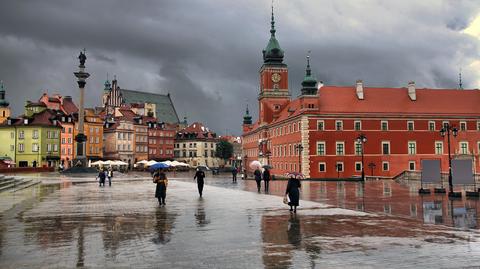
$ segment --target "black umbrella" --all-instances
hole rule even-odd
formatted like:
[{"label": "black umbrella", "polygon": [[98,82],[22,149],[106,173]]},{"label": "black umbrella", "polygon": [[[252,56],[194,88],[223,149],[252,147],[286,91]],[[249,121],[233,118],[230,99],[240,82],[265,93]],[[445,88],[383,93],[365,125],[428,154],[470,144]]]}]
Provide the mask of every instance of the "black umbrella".
[{"label": "black umbrella", "polygon": [[268,169],[272,169],[273,167],[273,166],[266,164],[268,165],[263,165],[262,168]]}]

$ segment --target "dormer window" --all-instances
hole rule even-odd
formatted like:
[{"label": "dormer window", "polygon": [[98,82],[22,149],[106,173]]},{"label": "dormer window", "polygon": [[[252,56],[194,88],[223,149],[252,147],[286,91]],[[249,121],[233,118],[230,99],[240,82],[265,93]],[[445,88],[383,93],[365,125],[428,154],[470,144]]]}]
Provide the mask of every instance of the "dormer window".
[{"label": "dormer window", "polygon": [[280,105],[276,104],[275,106],[274,104],[274,110],[279,110],[280,109]]},{"label": "dormer window", "polygon": [[61,120],[63,121],[61,122],[65,122],[65,117],[63,115]]},{"label": "dormer window", "polygon": [[68,117],[67,121],[70,122],[72,121],[72,118],[70,117]]},{"label": "dormer window", "polygon": [[8,125],[12,125],[12,120],[10,119],[8,119],[7,122]]},{"label": "dormer window", "polygon": [[24,124],[27,125],[28,125],[28,119],[24,119]]}]

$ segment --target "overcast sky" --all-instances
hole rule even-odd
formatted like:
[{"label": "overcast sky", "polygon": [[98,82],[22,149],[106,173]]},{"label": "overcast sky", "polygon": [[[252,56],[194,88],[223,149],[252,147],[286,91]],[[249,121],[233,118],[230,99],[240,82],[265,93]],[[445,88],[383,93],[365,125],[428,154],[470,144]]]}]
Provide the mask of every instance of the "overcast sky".
[{"label": "overcast sky", "polygon": [[[77,85],[73,72],[77,70],[79,49],[87,48],[86,69],[92,76],[87,80],[87,106],[99,106],[106,76],[116,74],[121,88],[160,93],[171,93],[179,117],[187,116],[189,122],[201,121],[221,135],[227,131],[239,134],[247,99],[255,121],[257,117],[258,71],[262,63],[262,52],[269,38],[271,0],[202,0],[153,0],[149,1],[113,0],[86,0],[78,1],[56,0],[2,0],[0,11],[0,78],[5,83],[8,98],[16,115],[22,113],[25,100],[37,100],[43,92],[71,95],[78,101]],[[353,85],[357,79],[363,79],[366,85],[402,87],[411,79],[420,87],[454,88],[458,86],[458,70],[463,69],[464,87],[479,88],[480,71],[474,63],[479,59],[480,52],[479,39],[463,32],[480,13],[480,2],[476,0],[421,0],[408,1],[358,0],[345,1],[328,0],[275,0],[275,13],[277,38],[285,52],[285,62],[289,67],[290,92],[297,97],[304,73],[306,52],[311,49],[311,63],[315,76],[329,85]]]}]

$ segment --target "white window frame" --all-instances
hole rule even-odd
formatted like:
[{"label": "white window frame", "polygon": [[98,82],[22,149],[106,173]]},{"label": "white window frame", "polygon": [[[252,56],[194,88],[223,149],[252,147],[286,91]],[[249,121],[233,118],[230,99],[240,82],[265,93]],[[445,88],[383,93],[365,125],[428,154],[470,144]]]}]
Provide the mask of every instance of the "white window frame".
[{"label": "white window frame", "polygon": [[[409,161],[408,164],[408,171],[416,171],[416,162],[414,161]],[[411,165],[413,164],[413,169],[411,169]]]},{"label": "white window frame", "polygon": [[[436,125],[435,121],[428,121],[428,130],[431,131],[436,131]],[[433,124],[433,130],[431,130],[430,125]]]},{"label": "white window frame", "polygon": [[[336,120],[335,123],[335,131],[342,131],[343,129],[343,120]],[[340,123],[340,129],[338,129],[337,124]]]},{"label": "white window frame", "polygon": [[[355,141],[354,144],[354,154],[357,156],[361,156],[362,150],[362,142],[359,142]],[[357,149],[357,147],[358,145],[360,150],[358,153]]]},{"label": "white window frame", "polygon": [[[382,131],[388,131],[389,129],[389,124],[387,120],[382,120],[381,123],[380,130]],[[387,124],[386,125],[386,129],[384,130],[383,127],[383,123]]]},{"label": "white window frame", "polygon": [[480,131],[480,121],[477,121],[477,131]]},{"label": "white window frame", "polygon": [[[466,121],[460,121],[459,126],[459,131],[466,131],[468,130],[468,126]],[[466,126],[464,127],[466,128],[462,129],[462,125]]]},{"label": "white window frame", "polygon": [[[435,141],[434,145],[435,145],[434,151],[436,155],[442,155],[444,151],[443,142],[444,141]],[[441,153],[437,152],[437,144],[441,144],[442,148],[441,146]]]},{"label": "white window frame", "polygon": [[[317,120],[317,130],[320,131],[324,131],[325,129],[325,121],[323,120]],[[319,123],[322,123],[322,128],[319,128]]]},{"label": "white window frame", "polygon": [[[317,141],[316,146],[316,155],[319,156],[325,156],[326,154],[326,142],[324,141]],[[319,144],[323,144],[323,150],[324,150],[323,154],[319,154],[319,152],[318,148]]]},{"label": "white window frame", "polygon": [[38,143],[33,143],[32,146],[32,152],[38,152],[39,150],[39,148]]},{"label": "white window frame", "polygon": [[[356,163],[355,161],[354,167],[356,172],[361,172],[362,170],[362,163],[357,161]],[[357,169],[357,165],[359,165],[360,169]]]},{"label": "white window frame", "polygon": [[[318,167],[318,171],[322,173],[325,173],[327,169],[326,168],[326,163],[324,162],[319,162]],[[320,168],[320,166],[323,165],[324,168],[323,172]]]},{"label": "white window frame", "polygon": [[[415,126],[414,121],[410,120],[408,121],[407,122],[407,131],[411,131],[415,131]],[[412,125],[412,129],[410,130],[409,126],[410,126],[411,123]]]},{"label": "white window frame", "polygon": [[[354,123],[354,128],[352,128],[356,131],[361,131],[362,129],[362,124],[361,120],[355,120]],[[356,129],[356,124],[359,123],[359,129]]]},{"label": "white window frame", "polygon": [[450,124],[450,122],[448,121],[442,121],[442,126],[440,127],[444,128],[445,124]]},{"label": "white window frame", "polygon": [[[469,154],[469,145],[468,141],[460,141],[459,144],[459,148],[460,154]],[[466,146],[466,152],[463,152],[462,144],[465,144]]]},{"label": "white window frame", "polygon": [[[381,144],[381,151],[382,155],[390,155],[391,153],[391,146],[390,141],[382,141]],[[385,154],[383,150],[383,145],[386,144],[388,145],[388,150],[389,152]]]},{"label": "white window frame", "polygon": [[[382,164],[382,171],[389,171],[390,165],[389,167],[389,162],[387,161],[383,161]],[[388,169],[384,169],[386,164],[387,168]]]},{"label": "white window frame", "polygon": [[[417,145],[416,141],[408,141],[407,146],[407,151],[408,155],[416,155],[417,153]],[[410,151],[410,144],[414,144],[414,151],[412,154]]]},{"label": "white window frame", "polygon": [[[344,172],[345,168],[344,166],[344,162],[336,162],[335,164],[335,168],[336,172]],[[338,164],[341,164],[342,166],[342,170],[338,170]]]},{"label": "white window frame", "polygon": [[[345,142],[343,141],[336,141],[335,146],[335,152],[336,156],[345,156]],[[343,153],[339,154],[338,149],[338,145],[342,145]]]}]

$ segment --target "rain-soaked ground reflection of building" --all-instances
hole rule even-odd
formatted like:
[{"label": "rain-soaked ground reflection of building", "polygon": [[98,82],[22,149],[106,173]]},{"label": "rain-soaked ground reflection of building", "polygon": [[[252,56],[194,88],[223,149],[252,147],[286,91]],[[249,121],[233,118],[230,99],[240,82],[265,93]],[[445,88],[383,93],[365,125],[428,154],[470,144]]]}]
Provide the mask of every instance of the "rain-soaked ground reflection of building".
[{"label": "rain-soaked ground reflection of building", "polygon": [[[465,198],[451,201],[445,194],[418,195],[418,190],[420,186],[420,182],[416,181],[407,181],[399,183],[393,180],[380,180],[376,181],[359,182],[333,181],[302,181],[302,190],[308,187],[308,191],[302,191],[301,195],[301,199],[327,203],[338,207],[362,211],[391,215],[411,217],[430,224],[439,224],[453,226],[460,228],[470,228],[477,229],[479,220],[478,199]],[[270,184],[270,193],[278,195],[284,195],[286,185],[286,181],[272,181]],[[245,182],[245,188],[255,190],[255,183],[253,182]],[[450,213],[453,207],[453,214]]]},{"label": "rain-soaked ground reflection of building", "polygon": [[[146,238],[151,238],[151,242],[158,244],[165,244],[170,241],[174,229],[177,214],[170,212],[167,207],[155,207],[153,212],[137,212],[117,214],[111,214],[107,211],[103,214],[90,214],[77,207],[73,206],[75,202],[68,191],[61,193],[55,203],[65,203],[71,212],[62,211],[62,214],[53,215],[33,214],[24,214],[32,209],[32,205],[41,201],[54,191],[70,187],[72,185],[51,184],[53,185],[41,185],[35,198],[36,202],[28,201],[16,207],[16,211],[11,213],[18,217],[12,218],[19,223],[13,224],[23,229],[17,231],[24,237],[23,244],[42,247],[42,249],[61,248],[71,245],[76,248],[76,256],[70,259],[77,267],[88,266],[92,261],[85,260],[88,246],[95,243],[89,235],[94,234],[100,229],[101,235],[101,242],[106,258],[114,260],[126,246],[133,246]],[[103,207],[95,200],[85,199],[81,207]],[[2,227],[11,223],[0,222],[0,239],[2,238]],[[45,206],[50,207],[57,206],[50,201],[46,201]],[[0,240],[0,255],[2,250],[2,245]]]}]

